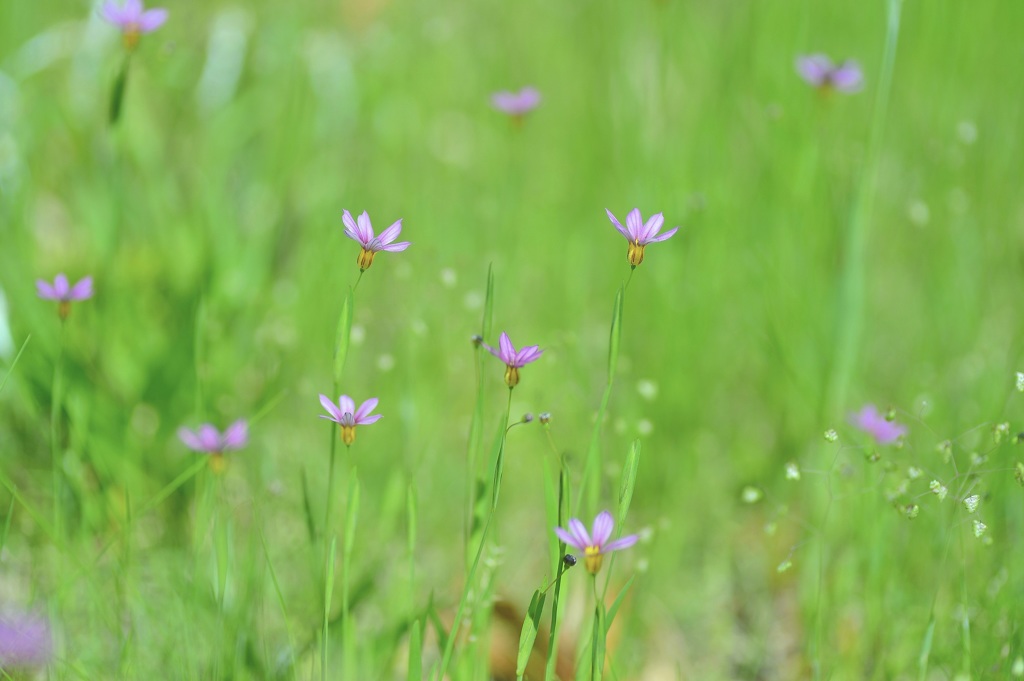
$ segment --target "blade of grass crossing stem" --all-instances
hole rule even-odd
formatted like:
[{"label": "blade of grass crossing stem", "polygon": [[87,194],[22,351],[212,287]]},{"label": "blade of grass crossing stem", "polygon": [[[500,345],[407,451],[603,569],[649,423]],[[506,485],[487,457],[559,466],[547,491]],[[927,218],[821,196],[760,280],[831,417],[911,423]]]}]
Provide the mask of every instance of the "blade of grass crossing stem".
[{"label": "blade of grass crossing stem", "polygon": [[918,659],[918,665],[919,673],[918,677],[919,681],[927,681],[928,676],[929,660],[932,647],[935,625],[935,617],[933,612],[930,617]]},{"label": "blade of grass crossing stem", "polygon": [[592,654],[591,665],[591,681],[601,681],[603,674],[605,656],[606,634],[605,618],[603,605],[599,602],[595,605],[594,618],[594,622],[591,645]]},{"label": "blade of grass crossing stem", "polygon": [[593,508],[597,506],[600,483],[600,447],[601,441],[600,434],[610,398],[618,359],[620,345],[624,294],[624,289],[620,286],[615,297],[609,338],[608,371],[607,382],[593,428],[586,456],[582,486],[586,491],[585,498],[589,507]]},{"label": "blade of grass crossing stem", "polygon": [[352,557],[359,504],[359,494],[360,488],[356,470],[353,466],[348,492],[348,504],[346,509],[345,530],[342,558],[342,621],[343,679],[355,678],[355,640],[351,616],[349,609],[349,596],[352,566]]},{"label": "blade of grass crossing stem", "polygon": [[123,108],[124,95],[126,90],[130,58],[126,57],[112,88],[109,107],[109,121],[110,125],[116,125],[120,118]]},{"label": "blade of grass crossing stem", "polygon": [[[333,376],[336,386],[341,384],[344,367],[350,344],[351,329],[353,320],[354,298],[354,291],[349,287],[339,317],[336,338],[333,367]],[[338,395],[332,395],[330,399],[336,399]]]},{"label": "blade of grass crossing stem", "polygon": [[316,527],[313,515],[312,507],[309,490],[308,478],[304,466],[301,470],[301,483],[303,507],[308,536],[311,545],[316,542]]},{"label": "blade of grass crossing stem", "polygon": [[[544,677],[545,681],[552,681],[555,677],[558,655],[558,629],[560,610],[560,590],[563,573],[561,565],[566,549],[566,545],[558,539],[556,547],[557,551],[555,562],[556,575],[549,632],[548,655]],[[569,503],[569,477],[565,459],[563,456],[560,463],[559,485],[558,490],[557,523],[558,527],[565,527],[570,514]]]},{"label": "blade of grass crossing stem", "polygon": [[635,578],[633,574],[623,587],[608,610],[605,620],[605,633],[607,634],[622,603]]},{"label": "blade of grass crossing stem", "polygon": [[334,583],[333,577],[335,565],[336,545],[336,537],[333,537],[326,557],[325,572],[327,576],[325,583],[323,607],[323,615],[321,649],[321,680],[326,681],[328,677],[328,658],[330,614]]},{"label": "blade of grass crossing stem", "polygon": [[421,681],[422,677],[422,633],[420,621],[418,619],[413,621],[410,634],[408,667],[407,674],[408,681]]},{"label": "blade of grass crossing stem", "polygon": [[618,500],[618,508],[617,523],[621,528],[627,513],[630,506],[636,481],[641,448],[640,440],[633,440],[623,471]]},{"label": "blade of grass crossing stem", "polygon": [[431,592],[428,602],[426,610],[427,619],[429,619],[431,624],[434,628],[437,636],[438,652],[443,655],[448,643],[449,633],[445,628],[443,623],[436,609],[433,592]]},{"label": "blade of grass crossing stem", "polygon": [[528,663],[531,655],[538,632],[540,620],[543,613],[546,596],[546,592],[536,589],[531,600],[527,616],[524,621],[518,648],[516,672],[518,681],[522,681]]},{"label": "blade of grass crossing stem", "polygon": [[[479,526],[476,513],[482,486],[477,477],[476,464],[482,444],[483,424],[485,406],[484,383],[483,379],[484,353],[482,346],[474,348],[477,385],[476,401],[471,421],[467,450],[467,487],[466,491],[467,499],[465,538],[465,559],[467,568],[472,559],[474,534]],[[486,341],[491,331],[493,315],[494,286],[493,265],[489,265],[488,270],[484,308],[481,323],[480,337]]]},{"label": "blade of grass crossing stem", "polygon": [[0,381],[0,390],[1,392],[8,381],[19,361],[31,338],[31,334],[26,338],[18,352],[13,359],[9,368],[2,381]]}]

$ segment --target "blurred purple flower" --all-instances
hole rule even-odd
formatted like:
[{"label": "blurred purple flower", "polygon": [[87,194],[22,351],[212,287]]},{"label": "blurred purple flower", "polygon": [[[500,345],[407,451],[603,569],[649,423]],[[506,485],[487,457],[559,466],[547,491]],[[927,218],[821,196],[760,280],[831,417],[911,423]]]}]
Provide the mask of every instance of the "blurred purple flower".
[{"label": "blurred purple flower", "polygon": [[0,617],[0,670],[11,670],[19,668],[39,667],[47,664],[52,659],[52,638],[50,628],[46,620],[38,616],[11,612],[1,612]]},{"label": "blurred purple flower", "polygon": [[154,8],[146,11],[141,0],[125,0],[124,4],[120,6],[112,0],[106,0],[101,9],[101,15],[107,21],[121,29],[125,47],[132,50],[137,44],[140,35],[153,32],[164,24],[168,17],[168,10],[161,8]]},{"label": "blurred purple flower", "polygon": [[854,60],[847,60],[836,66],[829,57],[822,53],[797,57],[796,68],[801,77],[808,83],[822,90],[834,89],[846,93],[858,92],[863,87],[863,73],[858,63]]},{"label": "blurred purple flower", "polygon": [[851,415],[851,422],[857,427],[868,434],[879,444],[891,444],[907,433],[907,427],[894,421],[890,421],[872,404],[867,404],[858,412]]},{"label": "blurred purple flower", "polygon": [[502,332],[499,341],[499,349],[495,349],[485,343],[481,343],[490,353],[506,364],[505,381],[510,389],[515,387],[520,380],[519,373],[520,368],[538,359],[543,352],[538,345],[528,346],[516,351],[506,332]]},{"label": "blurred purple flower", "polygon": [[584,525],[578,518],[570,518],[568,530],[558,527],[553,530],[562,542],[583,553],[586,569],[592,574],[597,574],[601,567],[603,555],[633,546],[638,540],[638,535],[627,535],[609,543],[614,527],[614,521],[612,515],[607,511],[601,511],[594,520],[591,531],[589,535]]},{"label": "blurred purple flower", "polygon": [[506,91],[494,93],[491,98],[493,106],[498,110],[517,118],[521,118],[540,104],[541,94],[534,87],[524,87],[517,93]]},{"label": "blurred purple flower", "polygon": [[352,444],[355,439],[355,427],[359,425],[367,425],[372,424],[382,418],[381,414],[370,415],[379,402],[378,398],[370,398],[363,402],[357,409],[353,399],[347,395],[340,395],[337,405],[325,394],[320,394],[320,403],[329,415],[320,415],[320,418],[324,418],[339,424],[341,429],[341,438],[347,446]]},{"label": "blurred purple flower", "polygon": [[344,210],[342,219],[345,226],[345,236],[358,242],[362,248],[357,260],[360,270],[364,271],[371,266],[375,253],[380,251],[399,252],[406,250],[412,243],[408,242],[391,243],[400,235],[402,219],[398,220],[382,232],[379,236],[375,236],[370,219],[366,211],[359,215],[358,220],[354,220],[352,216],[348,210]]},{"label": "blurred purple flower", "polygon": [[65,320],[70,312],[70,302],[85,300],[93,297],[93,283],[91,275],[86,277],[71,286],[65,274],[61,273],[56,276],[52,285],[44,280],[36,280],[38,296],[43,299],[59,301],[58,312],[61,319]]},{"label": "blurred purple flower", "polygon": [[184,427],[178,429],[178,435],[181,441],[192,450],[211,455],[210,465],[213,470],[218,473],[223,471],[226,463],[223,457],[224,452],[239,449],[245,446],[248,441],[248,423],[244,420],[240,419],[231,424],[222,434],[211,424],[204,424],[194,431]]},{"label": "blurred purple flower", "polygon": [[621,224],[610,210],[606,209],[606,213],[616,229],[629,241],[628,254],[628,261],[633,268],[642,263],[646,245],[666,240],[675,234],[679,228],[675,227],[660,235],[658,233],[664,223],[663,213],[654,214],[644,223],[639,209],[635,208],[627,214],[626,227]]}]

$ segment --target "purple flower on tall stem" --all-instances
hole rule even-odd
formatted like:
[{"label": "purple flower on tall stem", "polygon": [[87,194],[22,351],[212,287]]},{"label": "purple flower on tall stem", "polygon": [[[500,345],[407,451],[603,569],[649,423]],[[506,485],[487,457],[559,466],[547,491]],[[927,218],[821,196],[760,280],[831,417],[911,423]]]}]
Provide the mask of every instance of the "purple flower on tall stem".
[{"label": "purple flower on tall stem", "polygon": [[851,422],[861,430],[868,434],[879,444],[891,444],[907,433],[907,427],[902,424],[889,420],[872,404],[867,404],[858,412],[851,415]]},{"label": "purple flower on tall stem", "polygon": [[675,227],[662,234],[658,234],[664,223],[664,218],[662,213],[653,214],[645,223],[638,208],[635,208],[627,214],[626,227],[621,224],[610,210],[606,209],[606,213],[614,226],[629,242],[628,253],[628,261],[633,269],[643,262],[645,245],[666,240],[677,232],[679,228]]},{"label": "purple flower on tall stem", "polygon": [[380,251],[399,252],[406,250],[412,243],[408,242],[391,243],[401,234],[401,218],[376,237],[366,210],[355,221],[348,210],[344,210],[342,219],[345,226],[345,236],[358,242],[361,246],[361,251],[357,259],[360,270],[364,271],[372,265],[374,254]]},{"label": "purple flower on tall stem", "polygon": [[325,394],[319,394],[320,402],[329,415],[320,415],[320,418],[327,419],[339,424],[341,438],[346,446],[350,446],[354,441],[356,436],[355,431],[356,426],[372,424],[382,418],[381,414],[370,415],[380,401],[376,398],[370,398],[363,402],[357,409],[353,399],[347,395],[340,395],[337,405]]},{"label": "purple flower on tall stem", "polygon": [[633,546],[638,540],[638,535],[627,535],[614,541],[610,541],[614,528],[614,521],[612,515],[607,511],[603,511],[596,516],[589,535],[584,525],[578,518],[570,518],[568,530],[557,526],[554,531],[561,541],[579,551],[583,553],[585,568],[593,575],[597,574],[602,565],[603,555]]},{"label": "purple flower on tall stem", "polygon": [[491,98],[492,103],[495,108],[511,116],[518,121],[540,104],[541,94],[534,87],[524,87],[518,92],[501,91],[493,94]]},{"label": "purple flower on tall stem", "polygon": [[91,275],[86,277],[71,286],[65,274],[61,273],[55,277],[53,284],[43,280],[36,280],[38,296],[43,299],[58,301],[58,312],[61,320],[66,319],[70,312],[70,302],[85,300],[93,297],[93,283]]},{"label": "purple flower on tall stem", "polygon": [[495,349],[485,343],[481,343],[489,352],[506,364],[505,381],[510,389],[515,387],[520,381],[519,369],[529,363],[536,361],[543,352],[538,345],[524,347],[517,352],[506,332],[502,332],[499,341],[499,349]]},{"label": "purple flower on tall stem", "polygon": [[211,424],[204,424],[194,431],[184,427],[178,429],[178,435],[181,441],[192,450],[210,455],[210,465],[212,470],[217,473],[223,472],[226,462],[223,455],[226,451],[236,450],[245,446],[248,441],[248,425],[246,421],[241,419],[234,422],[222,433]]},{"label": "purple flower on tall stem", "polygon": [[45,666],[52,659],[52,638],[50,628],[46,620],[38,616],[12,612],[0,612],[0,670],[24,669]]},{"label": "purple flower on tall stem", "polygon": [[863,85],[863,73],[858,63],[854,60],[847,60],[836,66],[828,56],[822,54],[799,56],[796,60],[796,69],[799,74],[806,82],[822,91],[835,90],[845,93],[851,93],[859,91]]},{"label": "purple flower on tall stem", "polygon": [[125,0],[124,4],[120,6],[112,0],[107,0],[102,7],[101,12],[102,18],[121,29],[126,49],[131,50],[135,48],[141,35],[153,32],[165,23],[168,17],[168,10],[161,8],[154,8],[146,11],[141,0]]}]

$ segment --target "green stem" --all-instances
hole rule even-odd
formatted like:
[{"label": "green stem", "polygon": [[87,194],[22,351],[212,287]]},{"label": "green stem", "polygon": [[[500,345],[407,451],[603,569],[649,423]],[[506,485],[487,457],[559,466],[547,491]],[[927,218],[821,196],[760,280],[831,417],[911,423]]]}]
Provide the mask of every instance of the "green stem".
[{"label": "green stem", "polygon": [[57,360],[55,364],[51,396],[51,407],[50,430],[53,485],[53,508],[54,518],[53,525],[55,534],[58,538],[62,537],[62,477],[61,470],[62,462],[59,427],[63,384],[63,361],[65,349],[65,333],[66,323],[62,319],[60,328],[59,349]]},{"label": "green stem", "polygon": [[[557,663],[558,641],[557,635],[561,580],[566,568],[564,561],[566,553],[566,544],[559,539],[557,574],[555,581],[549,632],[548,653],[544,681],[552,681],[555,677]],[[558,527],[565,527],[567,520],[568,493],[565,461],[563,456],[561,463],[559,479],[558,518]],[[549,441],[554,449],[554,444],[549,428],[545,427]]]}]

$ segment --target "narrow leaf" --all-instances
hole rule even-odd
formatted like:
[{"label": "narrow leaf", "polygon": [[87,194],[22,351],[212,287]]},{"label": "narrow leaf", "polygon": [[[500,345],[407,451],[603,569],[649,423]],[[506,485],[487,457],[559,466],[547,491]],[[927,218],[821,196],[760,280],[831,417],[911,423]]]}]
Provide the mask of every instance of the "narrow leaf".
[{"label": "narrow leaf", "polygon": [[630,506],[636,481],[641,448],[641,444],[639,439],[633,441],[622,474],[618,503],[618,511],[617,522],[621,527]]},{"label": "narrow leaf", "polygon": [[546,591],[536,590],[532,597],[527,616],[524,621],[519,643],[516,672],[517,676],[521,680],[528,664],[538,632],[540,620],[543,613],[546,596]]},{"label": "narrow leaf", "polygon": [[126,58],[112,88],[109,109],[109,123],[114,126],[119,121],[123,106],[123,102],[127,83],[129,59]]},{"label": "narrow leaf", "polygon": [[352,552],[354,543],[359,504],[359,482],[357,476],[356,469],[353,468],[350,480],[348,494],[348,502],[346,510],[345,535],[344,539],[343,560],[347,569]]},{"label": "narrow leaf", "polygon": [[418,619],[413,621],[410,635],[408,668],[407,677],[408,681],[421,681],[422,677],[422,634],[420,621]]},{"label": "narrow leaf", "polygon": [[486,291],[484,306],[482,334],[484,339],[489,339],[491,336],[493,316],[494,286],[493,263],[490,263],[488,269]]},{"label": "narrow leaf", "polygon": [[627,592],[630,588],[634,580],[635,575],[631,576],[617,596],[611,607],[608,610],[606,618],[606,633],[610,628]]},{"label": "narrow leaf", "polygon": [[624,291],[621,285],[617,292],[613,306],[613,311],[609,343],[608,368],[609,384],[615,374],[620,346],[623,309]]},{"label": "narrow leaf", "polygon": [[308,536],[311,544],[315,543],[316,539],[316,530],[311,501],[308,480],[305,467],[301,468],[301,483],[303,506]]},{"label": "narrow leaf", "polygon": [[446,648],[448,643],[449,633],[446,629],[436,609],[434,602],[434,594],[431,592],[426,610],[427,616],[435,630],[437,637],[437,641],[439,648],[439,652],[443,653]]}]

